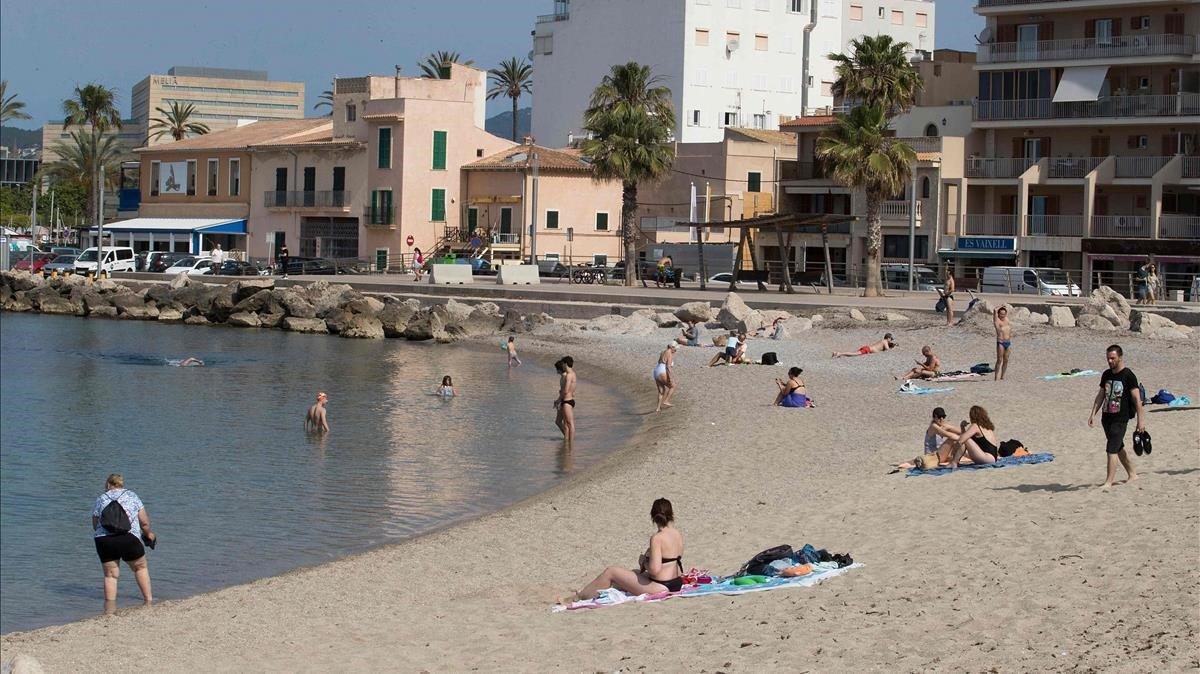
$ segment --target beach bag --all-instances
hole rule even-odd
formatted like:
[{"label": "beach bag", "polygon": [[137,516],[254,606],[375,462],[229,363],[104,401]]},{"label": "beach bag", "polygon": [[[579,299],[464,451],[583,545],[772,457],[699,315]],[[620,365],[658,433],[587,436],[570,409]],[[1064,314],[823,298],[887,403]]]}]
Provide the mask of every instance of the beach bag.
[{"label": "beach bag", "polygon": [[793,548],[789,545],[781,545],[763,551],[757,554],[741,567],[741,569],[734,576],[757,575],[765,575],[770,566],[771,562],[781,559],[792,558],[794,553]]},{"label": "beach bag", "polygon": [[1017,450],[1023,448],[1023,443],[1015,439],[1011,439],[1000,443],[998,450],[999,457],[1007,457],[1012,456],[1017,453]]},{"label": "beach bag", "polygon": [[976,374],[985,374],[994,372],[994,370],[989,363],[979,363],[974,365],[970,367],[970,372]]},{"label": "beach bag", "polygon": [[763,365],[776,365],[778,362],[778,358],[776,352],[766,352],[761,356],[761,361]]},{"label": "beach bag", "polygon": [[1158,404],[1168,404],[1177,398],[1174,395],[1164,389],[1160,389],[1150,400],[1151,403]]},{"label": "beach bag", "polygon": [[102,527],[109,532],[109,535],[115,535],[129,533],[132,527],[127,513],[119,501],[119,496],[111,501],[102,509],[99,520]]},{"label": "beach bag", "polygon": [[935,305],[935,311],[939,313],[944,313],[947,308],[947,301],[944,296],[939,298],[939,299]]}]

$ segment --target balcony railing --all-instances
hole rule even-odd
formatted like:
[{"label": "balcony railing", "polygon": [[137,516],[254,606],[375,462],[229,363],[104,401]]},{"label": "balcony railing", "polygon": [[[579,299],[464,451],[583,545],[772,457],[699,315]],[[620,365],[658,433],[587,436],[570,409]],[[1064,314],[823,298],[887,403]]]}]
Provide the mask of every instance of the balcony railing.
[{"label": "balcony railing", "polygon": [[1027,232],[1028,236],[1069,237],[1081,237],[1084,233],[1084,215],[1035,215],[1031,214],[1026,216]]},{"label": "balcony railing", "polygon": [[1015,6],[1031,4],[1047,4],[1057,2],[1071,2],[1076,0],[978,0],[980,8],[998,7]]},{"label": "balcony railing", "polygon": [[825,180],[829,179],[828,171],[823,163],[819,162],[788,162],[784,167],[781,175],[783,180]]},{"label": "balcony railing", "polygon": [[967,178],[1017,178],[1035,163],[1036,159],[1028,158],[973,157],[967,160],[966,172]]},{"label": "balcony railing", "polygon": [[1200,114],[1200,94],[1190,93],[1182,93],[1173,95],[1140,95],[1103,97],[1095,101],[1055,102],[1050,99],[1028,99],[977,101],[974,106],[974,120],[980,121],[1051,119],[1088,119],[1130,117],[1176,117]]},{"label": "balcony railing", "polygon": [[[887,200],[880,203],[880,218],[889,220],[900,219],[907,221],[909,217],[910,203],[908,200]],[[922,202],[916,201],[916,219],[921,220],[921,212]]]},{"label": "balcony railing", "polygon": [[492,236],[493,243],[498,244],[515,244],[519,242],[519,234],[515,233],[494,233]]},{"label": "balcony railing", "polygon": [[1182,158],[1182,177],[1191,179],[1200,178],[1200,157],[1187,156]]},{"label": "balcony railing", "polygon": [[1016,236],[1018,232],[1018,218],[1016,214],[966,214],[964,226],[962,235]]},{"label": "balcony railing", "polygon": [[1171,214],[1164,214],[1160,217],[1159,232],[1159,237],[1165,239],[1200,239],[1200,216],[1179,215]]},{"label": "balcony railing", "polygon": [[1121,57],[1166,56],[1174,55],[1190,56],[1195,49],[1195,36],[1178,34],[1113,36],[1108,38],[1081,38],[1024,42],[1008,42],[979,45],[977,57],[979,63],[1000,63],[1024,61],[1088,59],[1105,59]]},{"label": "balcony railing", "polygon": [[1115,171],[1115,178],[1147,178],[1151,177],[1160,170],[1170,161],[1173,157],[1135,157],[1121,156],[1116,158]]},{"label": "balcony railing", "polygon": [[552,14],[540,15],[536,16],[536,23],[546,23],[569,20],[569,11],[560,11]]},{"label": "balcony railing", "polygon": [[1107,157],[1051,157],[1047,159],[1048,174],[1049,178],[1069,179],[1074,178],[1084,178],[1104,161]]},{"label": "balcony railing", "polygon": [[349,205],[351,198],[351,193],[347,191],[326,191],[264,191],[264,206],[268,208],[344,208]]},{"label": "balcony railing", "polygon": [[369,226],[390,226],[394,225],[395,206],[391,207],[368,207],[363,210],[363,224]]},{"label": "balcony railing", "polygon": [[1115,238],[1151,238],[1152,222],[1150,216],[1116,215],[1098,215],[1092,217],[1092,237]]},{"label": "balcony railing", "polygon": [[909,145],[917,152],[940,152],[942,149],[942,137],[935,137],[917,136],[915,137],[898,137],[897,139]]}]

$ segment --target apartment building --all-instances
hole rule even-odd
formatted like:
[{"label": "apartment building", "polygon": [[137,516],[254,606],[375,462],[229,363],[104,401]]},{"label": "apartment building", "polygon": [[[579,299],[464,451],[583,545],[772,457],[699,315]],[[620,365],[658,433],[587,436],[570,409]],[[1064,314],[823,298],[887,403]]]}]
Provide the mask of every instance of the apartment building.
[{"label": "apartment building", "polygon": [[930,52],[934,49],[935,6],[933,0],[842,0],[843,7],[841,28],[843,53],[853,39],[866,35],[892,35],[898,42],[908,42],[914,51]]},{"label": "apartment building", "polygon": [[1200,272],[1200,93],[1200,56],[1196,37],[1200,30],[1200,3],[1156,0],[979,0],[975,11],[987,19],[976,63],[978,81],[973,126],[975,130],[967,157],[965,187],[954,201],[946,229],[954,248],[945,256],[959,268],[1016,263],[1081,271],[1085,288],[1097,282],[1109,282],[1155,256],[1170,281]]},{"label": "apartment building", "polygon": [[[305,116],[305,83],[271,80],[265,71],[183,66],[169,68],[166,74],[150,74],[132,88],[131,106],[132,118],[144,126],[160,116],[156,108],[169,109],[172,102],[195,105],[194,121],[205,123],[213,131],[234,127],[241,121],[299,119]],[[169,142],[172,138],[165,136],[158,139],[151,139],[149,143]]]}]

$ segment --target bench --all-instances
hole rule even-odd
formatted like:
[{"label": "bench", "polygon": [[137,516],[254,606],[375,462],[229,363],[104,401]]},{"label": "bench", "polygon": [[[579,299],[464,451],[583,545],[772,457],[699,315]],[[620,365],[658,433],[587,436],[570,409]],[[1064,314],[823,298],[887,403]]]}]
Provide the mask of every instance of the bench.
[{"label": "bench", "polygon": [[472,267],[468,264],[432,264],[429,276],[429,283],[433,285],[438,285],[469,284],[473,283]]},{"label": "bench", "polygon": [[497,266],[497,274],[496,281],[498,285],[523,285],[540,284],[539,267],[535,265],[515,264],[505,264]]}]

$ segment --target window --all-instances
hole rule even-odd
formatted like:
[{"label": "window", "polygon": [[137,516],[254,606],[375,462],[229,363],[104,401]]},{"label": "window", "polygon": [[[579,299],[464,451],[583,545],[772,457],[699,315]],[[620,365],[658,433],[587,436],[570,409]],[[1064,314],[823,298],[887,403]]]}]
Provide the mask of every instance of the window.
[{"label": "window", "polygon": [[727,7],[732,8],[741,8],[741,0],[726,0]]},{"label": "window", "polygon": [[1095,39],[1098,44],[1112,44],[1113,32],[1113,19],[1097,19],[1095,22]]},{"label": "window", "polygon": [[763,34],[755,34],[755,51],[768,51],[768,36]]},{"label": "window", "polygon": [[540,36],[534,36],[534,53],[540,55],[549,55],[553,53],[553,34]]},{"label": "window", "polygon": [[753,90],[764,91],[768,90],[768,76],[765,74],[755,74],[753,81]]},{"label": "window", "polygon": [[731,31],[726,31],[726,48],[730,51],[737,49],[740,44],[740,33]]},{"label": "window", "polygon": [[447,137],[447,131],[433,131],[433,147],[432,170],[446,170]]},{"label": "window", "polygon": [[159,161],[151,161],[150,182],[150,188],[149,192],[151,196],[158,196],[159,194],[160,169],[161,165]]},{"label": "window", "polygon": [[738,81],[737,72],[733,70],[727,70],[726,74],[724,86],[727,88],[738,88]]},{"label": "window", "polygon": [[803,6],[803,0],[789,0],[789,11],[793,13],[801,13],[804,11]]},{"label": "window", "polygon": [[924,137],[938,137],[938,130],[936,125],[932,123],[926,125],[924,132]]},{"label": "window", "polygon": [[863,21],[863,5],[851,5],[849,9],[849,19],[853,21]]},{"label": "window", "polygon": [[821,95],[826,96],[832,96],[833,94],[832,88],[834,83],[827,81],[821,81]]},{"label": "window", "polygon": [[608,256],[604,254],[593,254],[593,266],[602,267],[606,267],[608,264]]},{"label": "window", "polygon": [[477,148],[476,151],[476,157],[478,158],[482,158],[483,156],[483,152],[484,152],[482,148]]},{"label": "window", "polygon": [[549,230],[551,229],[555,230],[559,229],[559,212],[556,210],[547,210],[545,216],[545,228]]},{"label": "window", "polygon": [[926,13],[922,13],[918,12],[915,16],[915,23],[916,27],[924,28],[928,26],[928,16]]},{"label": "window", "polygon": [[346,122],[352,122],[356,121],[356,105],[352,103],[347,103],[345,109],[345,118]]},{"label": "window", "polygon": [[755,9],[758,11],[770,11],[770,0],[755,0]]},{"label": "window", "polygon": [[1128,149],[1148,149],[1148,136],[1144,135],[1133,135],[1128,136],[1127,145]]},{"label": "window", "polygon": [[929,176],[922,177],[921,190],[921,199],[929,199],[931,196],[931,182]]},{"label": "window", "polygon": [[794,44],[792,36],[788,34],[783,34],[780,40],[780,51],[783,53],[794,53]]},{"label": "window", "polygon": [[882,18],[881,19],[885,17],[885,9],[883,6],[879,6],[877,11],[878,17],[878,18]]},{"label": "window", "polygon": [[1135,16],[1131,18],[1131,28],[1135,30],[1148,30],[1150,27],[1150,16]]},{"label": "window", "polygon": [[219,159],[209,159],[207,163],[207,182],[206,184],[208,196],[216,196],[218,192],[218,181]]},{"label": "window", "polygon": [[709,29],[699,29],[695,29],[695,46],[709,46]]},{"label": "window", "polygon": [[752,192],[754,193],[761,192],[761,172],[748,172],[747,177],[747,192]]},{"label": "window", "polygon": [[229,159],[229,187],[228,192],[229,196],[240,196],[240,159]]},{"label": "window", "polygon": [[707,74],[707,70],[703,68],[696,68],[694,83],[697,86],[709,86]]},{"label": "window", "polygon": [[695,109],[690,111],[688,124],[691,126],[699,126],[701,122],[701,110]]},{"label": "window", "polygon": [[721,118],[721,126],[729,126],[734,127],[738,126],[738,112],[723,112]]},{"label": "window", "polygon": [[608,221],[609,215],[607,212],[597,212],[595,215],[595,229],[598,231],[609,231],[609,225]]},{"label": "window", "polygon": [[758,129],[766,129],[766,114],[753,114],[753,128]]},{"label": "window", "polygon": [[901,10],[891,10],[891,24],[896,25],[904,25],[904,12]]},{"label": "window", "polygon": [[186,193],[189,196],[194,196],[196,193],[196,180],[197,164],[196,160],[187,160],[187,170]]},{"label": "window", "polygon": [[377,141],[378,139],[378,160],[377,164],[378,168],[387,169],[391,169],[391,136],[392,131],[391,127],[382,127],[378,129]]},{"label": "window", "polygon": [[393,223],[393,192],[389,189],[383,190],[373,190],[371,194],[371,207],[369,213],[369,224],[385,225]]},{"label": "window", "polygon": [[779,92],[792,93],[794,90],[794,81],[792,77],[788,76],[781,76],[779,84]]},{"label": "window", "polygon": [[[885,235],[883,257],[888,258],[900,258],[907,259],[909,254],[909,237],[905,235]],[[928,235],[916,235],[914,239],[913,251],[915,259],[928,259]],[[903,275],[907,280],[907,271]]]},{"label": "window", "polygon": [[1138,89],[1143,90],[1150,88],[1150,78],[1147,76],[1142,76],[1138,78]]},{"label": "window", "polygon": [[431,211],[430,220],[436,222],[444,222],[446,219],[446,190],[441,188],[434,188],[431,192]]}]

